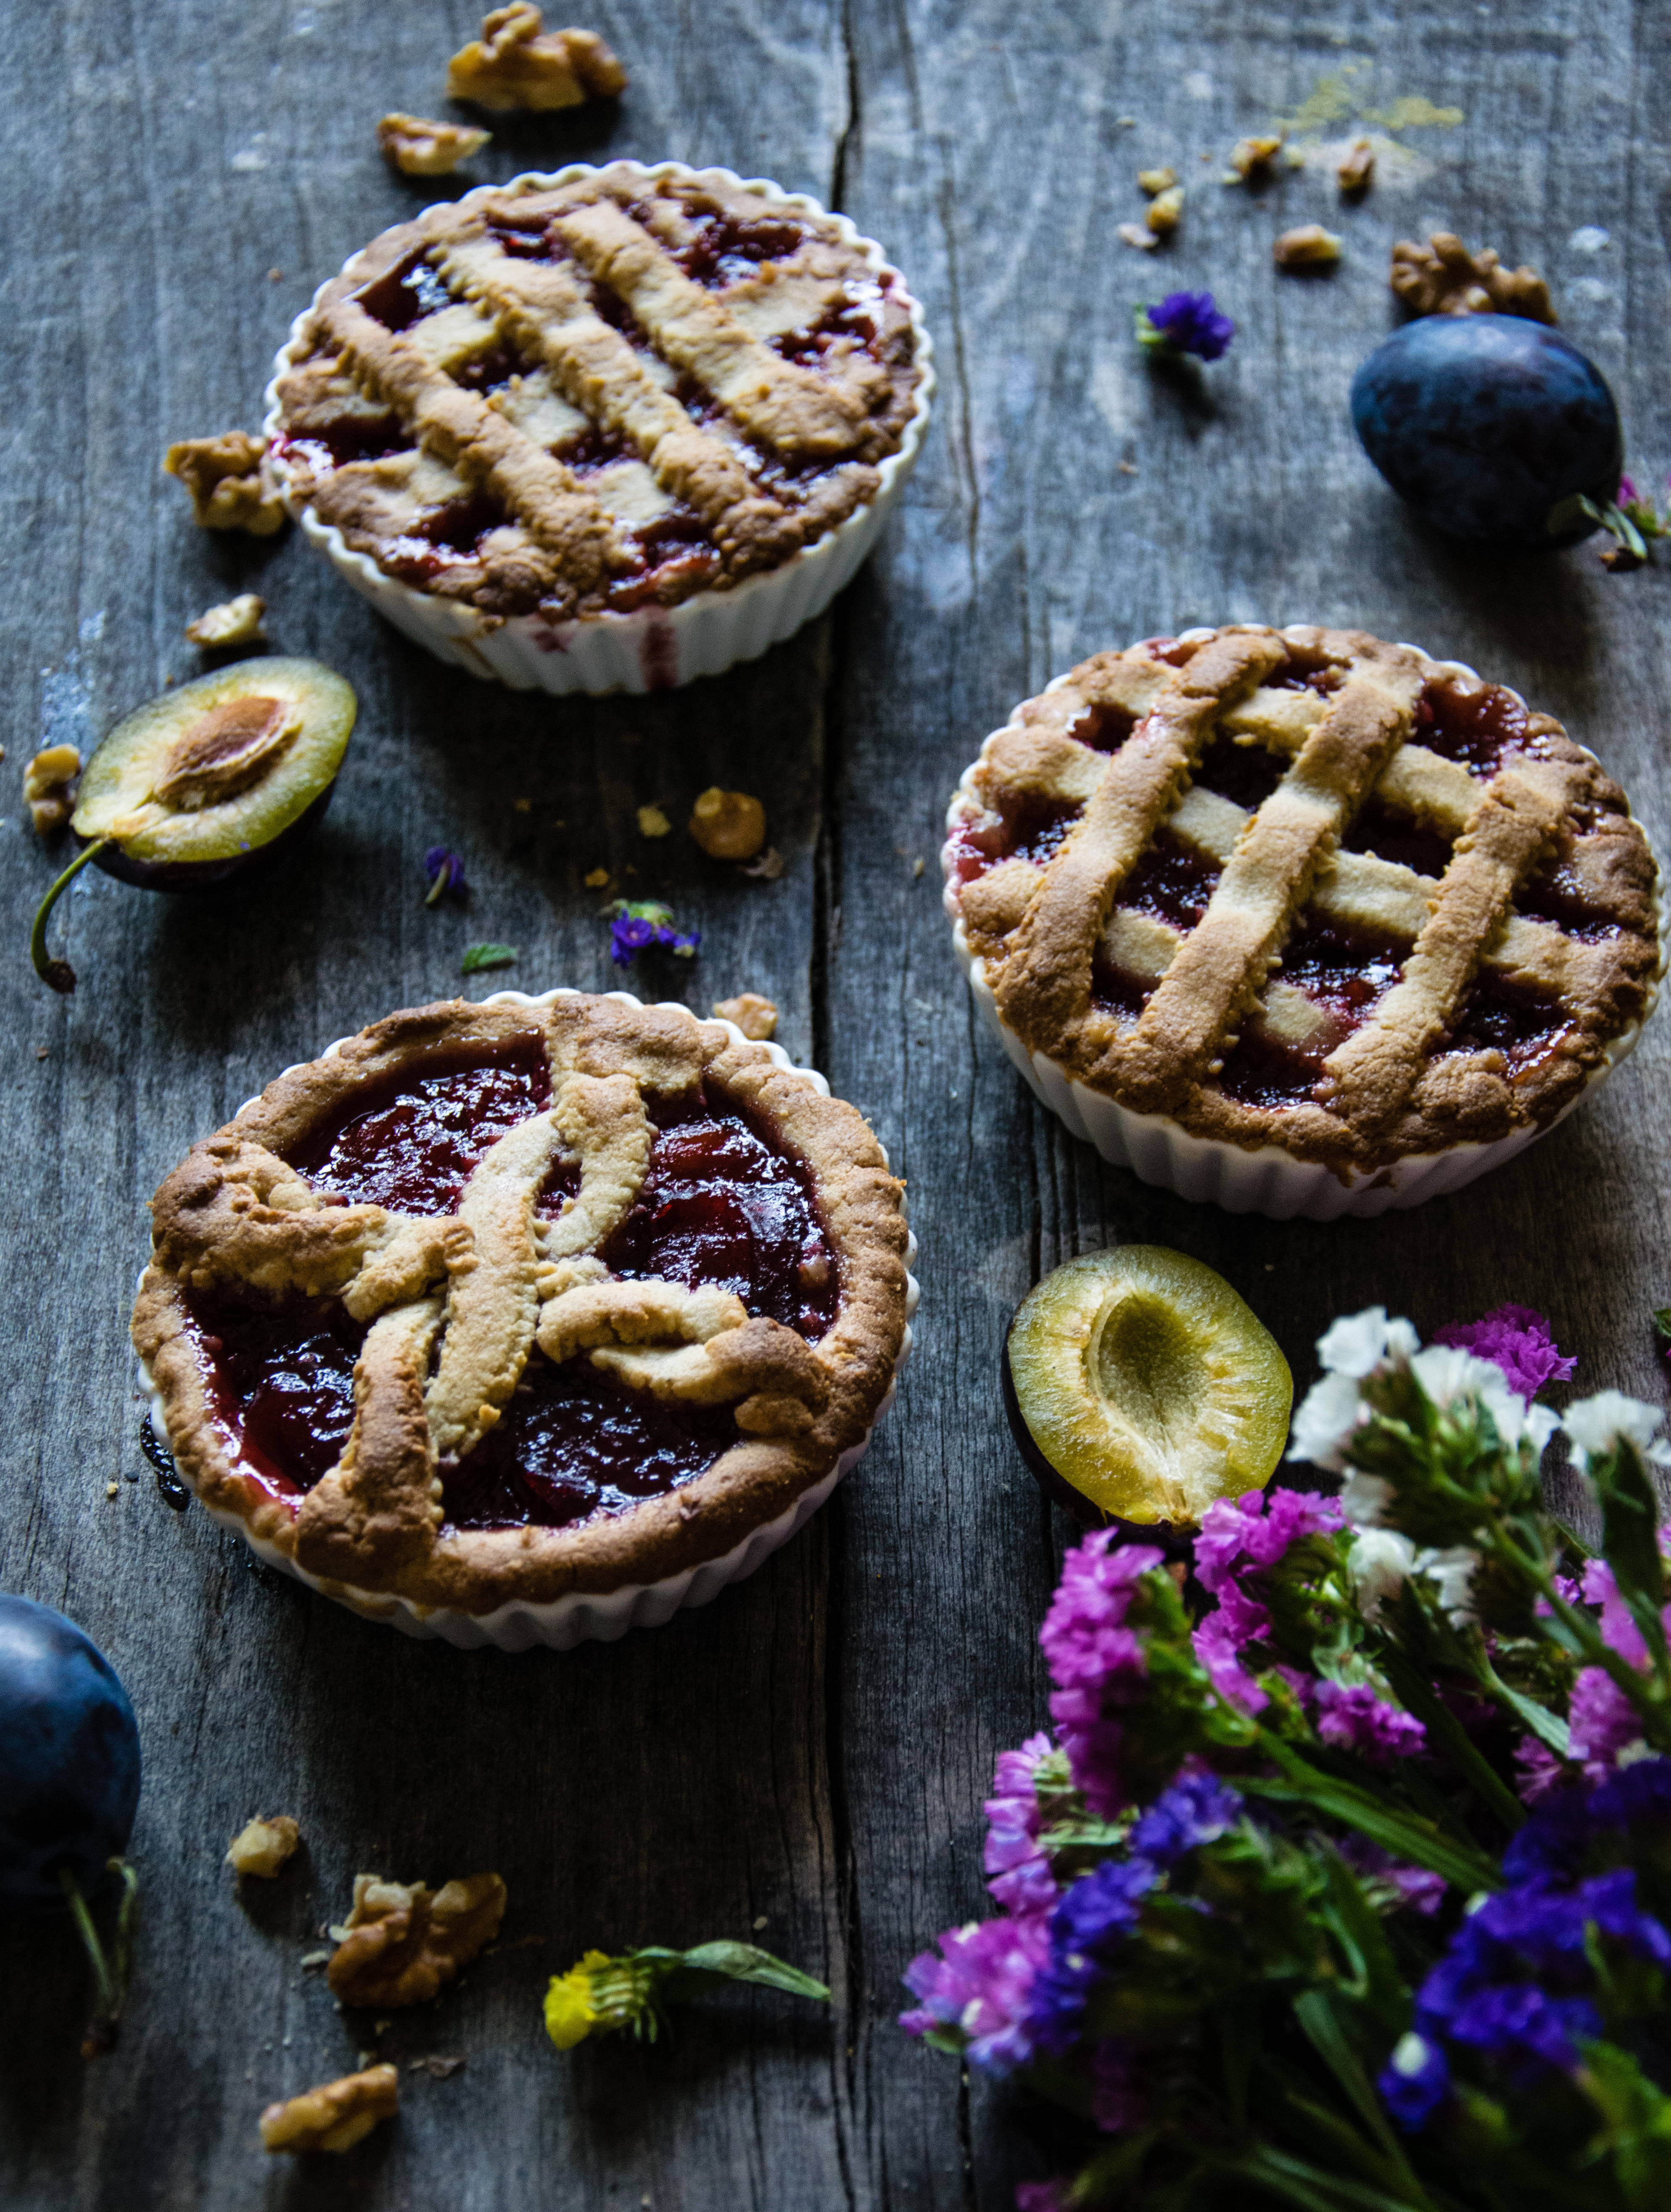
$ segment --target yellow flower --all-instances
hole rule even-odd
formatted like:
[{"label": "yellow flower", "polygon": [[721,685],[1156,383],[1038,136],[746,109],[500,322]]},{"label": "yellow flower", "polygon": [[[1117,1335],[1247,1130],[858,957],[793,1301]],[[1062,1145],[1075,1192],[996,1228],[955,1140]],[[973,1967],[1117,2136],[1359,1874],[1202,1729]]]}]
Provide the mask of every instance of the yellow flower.
[{"label": "yellow flower", "polygon": [[599,2020],[592,2004],[591,1975],[594,1969],[609,1966],[608,1955],[595,1950],[586,1952],[580,1962],[565,1975],[551,1978],[544,2002],[544,2024],[551,2042],[560,2050],[568,2050],[583,2041]]}]

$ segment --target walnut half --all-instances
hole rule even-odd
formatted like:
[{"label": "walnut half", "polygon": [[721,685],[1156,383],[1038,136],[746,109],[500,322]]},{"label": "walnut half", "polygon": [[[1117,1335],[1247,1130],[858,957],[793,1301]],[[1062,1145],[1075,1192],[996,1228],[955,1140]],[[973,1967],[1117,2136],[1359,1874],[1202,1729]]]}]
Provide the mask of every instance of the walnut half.
[{"label": "walnut half", "polygon": [[461,161],[471,158],[490,142],[490,134],[482,128],[431,120],[396,111],[385,115],[375,126],[379,146],[395,167],[404,174],[423,177],[451,173]]},{"label": "walnut half", "polygon": [[595,32],[573,28],[545,33],[541,9],[526,0],[513,0],[513,4],[494,10],[484,18],[481,40],[469,42],[451,59],[447,83],[448,97],[492,110],[550,110],[576,105],[592,96],[617,97],[627,88],[627,74],[611,49]]},{"label": "walnut half", "polygon": [[1546,281],[1528,264],[1512,270],[1502,268],[1498,252],[1487,247],[1472,254],[1456,234],[1442,232],[1432,234],[1426,247],[1406,240],[1393,246],[1388,282],[1392,289],[1417,316],[1499,312],[1551,325],[1556,322]]},{"label": "walnut half", "polygon": [[270,1879],[276,1875],[297,1848],[300,1838],[299,1824],[292,1816],[280,1815],[252,1818],[230,1844],[225,1860],[240,1875],[252,1875]]},{"label": "walnut half", "polygon": [[241,431],[231,431],[215,437],[180,441],[168,447],[161,464],[165,471],[182,480],[192,498],[195,521],[201,526],[216,529],[242,529],[259,537],[275,534],[285,519],[283,506],[264,473],[264,440]]},{"label": "walnut half", "polygon": [[326,1975],[333,1994],[347,2005],[394,2008],[427,2002],[496,1935],[506,1906],[506,1886],[495,1872],[450,1881],[434,1893],[424,1884],[403,1885],[366,1874],[355,1876],[353,1908]]},{"label": "walnut half", "polygon": [[398,2110],[398,2073],[393,2064],[382,2063],[309,2090],[287,2101],[270,2104],[260,2115],[259,2126],[263,2147],[268,2153],[344,2152],[362,2139],[380,2121],[394,2117]]}]

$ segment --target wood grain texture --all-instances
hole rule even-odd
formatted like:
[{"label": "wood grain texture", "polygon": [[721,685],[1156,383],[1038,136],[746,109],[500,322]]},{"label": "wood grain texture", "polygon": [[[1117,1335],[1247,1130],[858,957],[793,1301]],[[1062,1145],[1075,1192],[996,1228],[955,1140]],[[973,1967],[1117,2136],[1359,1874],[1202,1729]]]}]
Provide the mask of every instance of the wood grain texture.
[{"label": "wood grain texture", "polygon": [[[1616,772],[1666,850],[1669,567],[1609,577],[1593,552],[1507,562],[1449,547],[1407,519],[1356,451],[1345,414],[1351,370],[1395,319],[1384,271],[1391,240],[1445,226],[1545,271],[1569,331],[1615,384],[1638,482],[1670,461],[1667,0],[1547,0],[1535,11],[1328,0],[1305,15],[1226,0],[1067,0],[1048,10],[913,0],[601,6],[591,15],[633,72],[622,110],[499,122],[480,176],[612,153],[719,162],[824,196],[886,244],[927,305],[943,374],[938,422],[884,549],[829,619],[754,667],[648,701],[547,702],[476,684],[398,640],[289,533],[263,544],[204,537],[156,463],[168,440],[257,422],[270,357],[315,285],[373,233],[431,197],[386,172],[369,134],[385,108],[439,112],[445,57],[476,25],[465,3],[75,0],[3,19],[4,386],[0,878],[13,954],[0,971],[0,1153],[9,1163],[0,1385],[0,1583],[64,1607],[103,1644],[135,1695],[148,1767],[135,1850],[145,1886],[137,1999],[118,2055],[90,2067],[74,2056],[85,1987],[63,1928],[0,1932],[0,2199],[20,2208],[362,2207],[388,2212],[521,2212],[537,2206],[999,2210],[1044,2157],[1010,2102],[898,2035],[899,1970],[934,1930],[980,1910],[979,1809],[994,1755],[1045,1717],[1035,1632],[1063,1541],[1002,1433],[995,1358],[1007,1312],[1040,1272],[1079,1250],[1127,1238],[1171,1243],[1221,1269],[1273,1326],[1303,1385],[1329,1317],[1378,1300],[1430,1327],[1514,1297],[1548,1310],[1585,1387],[1662,1393],[1646,1310],[1667,1297],[1665,1020],[1602,1097],[1517,1163],[1454,1199],[1378,1222],[1280,1225],[1188,1206],[1106,1166],[1040,1111],[973,1019],[937,902],[939,823],[956,777],[1012,703],[1091,651],[1201,619],[1356,624],[1470,661],[1557,714]],[[710,1608],[612,1646],[511,1658],[406,1644],[271,1576],[201,1514],[169,1511],[139,1457],[125,1319],[151,1188],[183,1148],[285,1065],[392,1007],[456,989],[461,946],[492,936],[523,948],[518,969],[469,988],[610,983],[596,866],[704,930],[701,962],[647,974],[647,995],[765,991],[786,1010],[781,1038],[869,1114],[908,1183],[926,1288],[918,1358],[862,1470],[794,1545]],[[61,912],[82,988],[68,1004],[37,988],[21,955],[49,863],[18,818],[21,765],[46,734],[84,744],[172,677],[197,672],[183,623],[246,587],[265,593],[276,647],[329,660],[360,692],[360,731],[324,833],[285,875],[192,901],[154,899],[88,873]],[[371,2037],[299,1963],[362,1869],[434,1880],[495,1866],[510,1886],[505,1943],[431,2010],[395,2018],[381,2053],[467,2052],[450,2081],[403,2071],[403,2117],[346,2158],[296,2169],[256,2148],[260,2105],[348,2068]],[[587,1947],[749,1934],[832,1981],[831,2017],[767,1996],[715,2000],[661,2045],[551,2052],[537,2024],[543,1982]],[[1464,111],[1460,125],[1404,129],[1362,205],[1342,208],[1326,167],[1249,192],[1216,181],[1232,140],[1305,102],[1324,79],[1339,88],[1326,138],[1403,98]],[[678,823],[708,781],[758,792],[787,872],[749,884],[635,823],[652,799]],[[1131,344],[1131,303],[1209,284],[1240,326],[1231,355],[1205,375],[1155,374]],[[252,1812],[297,1814],[307,1857],[240,1902],[220,1854]],[[1139,169],[1164,161],[1189,188],[1177,240],[1151,259],[1119,245]],[[1343,233],[1343,264],[1319,280],[1276,277],[1271,239],[1311,219]],[[440,839],[465,853],[476,893],[468,915],[424,910],[420,855]]]}]

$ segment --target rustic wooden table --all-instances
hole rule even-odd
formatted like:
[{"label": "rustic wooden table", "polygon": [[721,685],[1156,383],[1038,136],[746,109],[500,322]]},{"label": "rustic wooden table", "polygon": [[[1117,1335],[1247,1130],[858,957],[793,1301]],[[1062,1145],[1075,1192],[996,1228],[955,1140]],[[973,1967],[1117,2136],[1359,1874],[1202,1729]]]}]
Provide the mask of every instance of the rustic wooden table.
[{"label": "rustic wooden table", "polygon": [[[1639,481],[1671,461],[1665,358],[1670,8],[1662,0],[1543,0],[1537,9],[1328,0],[1306,15],[1200,0],[1014,6],[608,0],[592,15],[633,72],[621,107],[501,124],[480,175],[617,154],[722,163],[813,191],[884,241],[927,304],[943,376],[936,426],[884,548],[830,617],[752,667],[654,698],[559,702],[476,684],[397,638],[291,532],[268,543],[201,534],[156,463],[167,441],[258,422],[269,359],[315,285],[368,237],[432,196],[385,170],[370,126],[391,106],[434,113],[468,3],[176,0],[149,10],[84,0],[6,19],[3,585],[3,1146],[9,1202],[0,1407],[0,1583],[68,1609],[109,1651],[138,1707],[147,1776],[134,1846],[145,1907],[133,2013],[115,2057],[77,2059],[85,1982],[63,1926],[0,1935],[0,2197],[13,2207],[726,2208],[1001,2207],[1040,2160],[1006,2101],[899,2034],[900,1969],[933,1932],[980,1909],[979,1808],[995,1754],[1045,1717],[1036,1630],[1064,1540],[1004,1433],[996,1358],[1007,1312],[1040,1272],[1087,1246],[1158,1240],[1221,1268],[1274,1328],[1304,1386],[1313,1339],[1334,1313],[1382,1300],[1428,1327],[1512,1297],[1547,1310],[1586,1386],[1660,1391],[1647,1310],[1665,1297],[1666,1023],[1601,1099],[1515,1164],[1455,1198],[1373,1223],[1280,1225],[1188,1205],[1107,1167],[1041,1112],[974,1019],[938,904],[939,825],[956,776],[1012,704],[1091,650],[1198,621],[1316,619],[1413,639],[1512,683],[1595,746],[1664,840],[1668,567],[1611,577],[1589,547],[1540,561],[1455,550],[1410,523],[1356,451],[1345,412],[1351,370],[1395,320],[1384,274],[1393,239],[1449,226],[1548,275],[1568,330],[1614,381]],[[860,1473],[794,1545],[710,1607],[615,1645],[511,1657],[404,1642],[269,1573],[199,1510],[171,1511],[143,1461],[125,1318],[152,1188],[184,1148],[284,1066],[391,1008],[451,994],[471,938],[520,945],[520,966],[465,988],[615,983],[586,872],[601,866],[703,930],[702,957],[645,978],[696,1006],[751,988],[785,1009],[781,1038],[869,1115],[908,1183],[925,1286],[916,1361]],[[153,898],[87,873],[62,912],[82,987],[68,1002],[37,986],[22,956],[28,916],[52,867],[21,814],[21,765],[44,739],[90,740],[196,659],[180,629],[209,603],[257,587],[278,648],[324,658],[358,689],[360,730],[325,831],[283,876],[190,901]],[[375,2045],[403,2065],[402,2118],[343,2160],[268,2161],[254,2133],[262,2104],[346,2069],[366,2039],[300,1962],[362,1869],[434,1880],[491,1866],[509,1883],[506,1941],[433,2010],[396,2016]],[[582,1950],[751,1931],[833,1984],[832,2012],[739,1994],[684,2015],[670,2042],[554,2053],[538,2029],[543,1983]],[[761,793],[786,873],[750,884],[635,825],[714,781]],[[1366,200],[1343,209],[1327,161],[1248,192],[1218,182],[1231,141],[1280,114],[1315,142],[1371,129],[1389,142]],[[1239,324],[1231,355],[1202,377],[1153,374],[1131,342],[1132,301],[1208,284]],[[239,1899],[221,1853],[252,1812],[299,1814],[307,1853],[273,1888]],[[1119,243],[1140,168],[1164,161],[1190,188],[1182,233],[1150,261]],[[1312,282],[1273,275],[1273,234],[1320,218],[1345,234],[1340,268]],[[423,908],[421,854],[439,839],[461,848],[477,890],[468,916]],[[448,2080],[404,2069],[428,2052],[468,2055]]]}]

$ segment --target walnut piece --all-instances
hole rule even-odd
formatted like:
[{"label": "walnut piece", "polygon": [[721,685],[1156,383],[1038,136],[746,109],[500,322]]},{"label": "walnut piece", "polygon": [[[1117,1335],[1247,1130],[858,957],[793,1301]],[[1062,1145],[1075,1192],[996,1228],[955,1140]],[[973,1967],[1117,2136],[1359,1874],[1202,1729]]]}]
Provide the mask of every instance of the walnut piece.
[{"label": "walnut piece", "polygon": [[1139,251],[1152,252],[1158,246],[1159,238],[1143,226],[1133,222],[1123,222],[1117,227],[1116,234],[1123,243]]},{"label": "walnut piece", "polygon": [[1272,164],[1284,143],[1283,134],[1245,137],[1237,142],[1230,157],[1230,174],[1226,177],[1225,182],[1245,181],[1253,177],[1263,178],[1268,175]]},{"label": "walnut piece", "polygon": [[1145,218],[1148,229],[1158,237],[1168,235],[1176,229],[1181,219],[1185,197],[1184,187],[1174,185],[1162,191],[1150,202]]},{"label": "walnut piece", "polygon": [[79,750],[72,744],[62,744],[44,748],[29,760],[24,770],[23,795],[28,805],[35,834],[45,837],[68,823],[75,805],[74,785],[82,766]]},{"label": "walnut piece", "polygon": [[299,1824],[294,1818],[283,1814],[252,1818],[231,1844],[224,1857],[240,1875],[250,1875],[270,1879],[276,1876],[295,1852],[300,1839]]},{"label": "walnut piece", "polygon": [[1314,223],[1296,228],[1280,235],[1273,243],[1273,254],[1276,266],[1282,270],[1301,270],[1334,266],[1340,259],[1341,240],[1319,224]]},{"label": "walnut piece", "polygon": [[1375,161],[1375,152],[1370,139],[1361,137],[1353,142],[1337,165],[1336,174],[1340,191],[1346,194],[1358,194],[1366,190],[1371,179]]},{"label": "walnut piece", "polygon": [[758,994],[746,993],[714,1004],[712,1011],[714,1017],[732,1022],[750,1041],[768,1041],[774,1036],[778,1018],[778,1009],[773,1002]]},{"label": "walnut piece", "polygon": [[185,635],[189,641],[204,649],[217,649],[253,643],[264,640],[264,600],[252,592],[211,608],[185,626]]},{"label": "walnut piece", "polygon": [[404,175],[424,177],[449,174],[461,163],[482,151],[490,141],[490,133],[481,128],[433,120],[398,112],[390,112],[376,125],[376,138],[385,156]]},{"label": "walnut piece", "polygon": [[451,59],[447,83],[448,96],[492,110],[550,110],[577,105],[592,96],[617,97],[625,89],[629,80],[617,57],[597,33],[578,28],[545,33],[541,9],[526,0],[513,0],[513,4],[492,11],[484,19],[481,40],[469,42]]},{"label": "walnut piece", "polygon": [[382,2063],[309,2090],[287,2101],[272,2103],[263,2111],[258,2122],[263,2145],[267,2153],[344,2152],[362,2139],[379,2122],[396,2116],[398,2099],[397,2070],[392,2064]]},{"label": "walnut piece", "polygon": [[716,859],[738,861],[750,860],[764,844],[766,827],[763,804],[752,795],[710,787],[697,796],[688,825],[689,833],[705,853]]},{"label": "walnut piece", "polygon": [[1472,254],[1455,234],[1433,233],[1426,247],[1407,240],[1393,246],[1388,282],[1392,289],[1416,315],[1501,313],[1553,325],[1556,320],[1546,282],[1528,264],[1512,270],[1504,269],[1495,251],[1486,248]]},{"label": "walnut piece", "polygon": [[659,838],[671,834],[672,823],[659,805],[651,804],[637,808],[637,825],[640,834],[647,838]]},{"label": "walnut piece", "polygon": [[177,442],[167,448],[161,465],[165,471],[181,479],[191,494],[197,524],[212,529],[242,529],[259,537],[275,534],[285,519],[283,504],[264,475],[264,440],[239,430],[213,437]]},{"label": "walnut piece", "polygon": [[498,1874],[489,1873],[450,1881],[434,1893],[423,1883],[405,1886],[368,1874],[355,1876],[353,1908],[326,1976],[331,1990],[344,2004],[393,2009],[429,2001],[495,1936],[506,1906],[506,1887]]},{"label": "walnut piece", "polygon": [[1169,166],[1139,173],[1137,178],[1139,187],[1151,199],[1176,186],[1178,182],[1175,173]]}]

